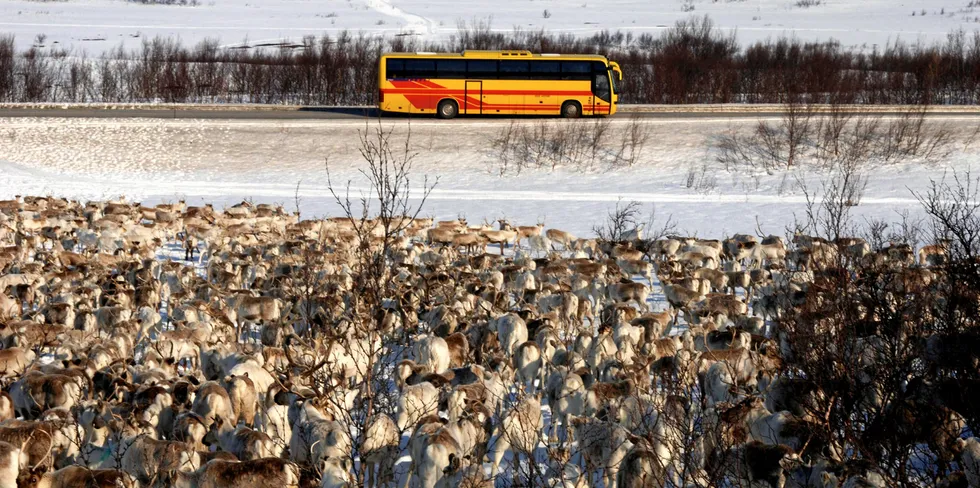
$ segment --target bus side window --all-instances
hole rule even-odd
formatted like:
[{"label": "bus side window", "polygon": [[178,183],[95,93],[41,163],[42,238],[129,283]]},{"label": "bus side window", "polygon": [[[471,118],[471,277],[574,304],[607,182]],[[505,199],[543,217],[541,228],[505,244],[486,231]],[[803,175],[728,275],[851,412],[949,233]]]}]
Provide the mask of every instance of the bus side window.
[{"label": "bus side window", "polygon": [[427,78],[433,78],[436,76],[435,61],[433,60],[405,59],[405,67],[406,77],[418,79]]},{"label": "bus side window", "polygon": [[535,80],[556,80],[560,79],[560,64],[556,61],[530,61],[530,79]]},{"label": "bus side window", "polygon": [[565,61],[561,63],[562,79],[565,80],[591,80],[591,67],[589,61]]},{"label": "bus side window", "polygon": [[529,78],[529,65],[528,61],[509,61],[501,61],[499,71],[501,79],[526,80]]},{"label": "bus side window", "polygon": [[443,79],[462,79],[466,77],[466,62],[463,60],[436,60],[437,73],[437,77]]},{"label": "bus side window", "polygon": [[403,78],[405,77],[404,68],[404,61],[401,59],[397,59],[387,58],[386,61],[386,79],[392,79]]},{"label": "bus side window", "polygon": [[466,77],[472,79],[497,79],[498,77],[497,61],[491,60],[471,60],[467,62]]}]

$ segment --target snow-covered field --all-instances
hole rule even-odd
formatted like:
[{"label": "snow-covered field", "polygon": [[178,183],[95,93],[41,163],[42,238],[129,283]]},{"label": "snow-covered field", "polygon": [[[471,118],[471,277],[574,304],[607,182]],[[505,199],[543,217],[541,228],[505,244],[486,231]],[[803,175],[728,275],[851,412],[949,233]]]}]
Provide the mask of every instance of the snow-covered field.
[{"label": "snow-covered field", "polygon": [[[376,121],[296,121],[0,119],[0,199],[19,194],[49,194],[79,198],[112,198],[122,195],[149,203],[185,199],[190,205],[211,202],[220,207],[250,198],[258,202],[278,202],[293,210],[297,194],[303,217],[335,215],[338,211],[327,189],[326,161],[336,184],[352,180],[356,196],[363,164],[358,152],[358,131],[375,130]],[[710,140],[730,127],[756,123],[754,119],[641,119],[653,133],[640,161],[632,168],[609,171],[580,172],[564,169],[534,171],[503,177],[491,174],[493,160],[487,148],[490,137],[510,122],[503,120],[384,120],[384,127],[394,128],[396,142],[411,129],[416,187],[421,185],[423,176],[440,179],[422,213],[442,219],[463,215],[473,222],[507,217],[516,223],[533,224],[538,221],[585,236],[621,201],[639,200],[648,214],[653,207],[661,219],[671,213],[681,232],[717,237],[738,232],[753,232],[757,218],[765,232],[780,234],[805,208],[805,199],[796,185],[801,177],[814,189],[830,175],[819,171],[785,171],[770,175],[725,171],[715,160]],[[853,211],[858,222],[868,215],[894,221],[902,210],[920,211],[910,190],[926,188],[929,178],[941,178],[945,170],[966,171],[979,156],[976,148],[959,145],[941,164],[902,163],[865,168],[868,184],[860,204]],[[980,119],[943,119],[963,134],[974,131]],[[611,130],[621,130],[628,120],[613,118]],[[692,173],[696,188],[689,188],[688,181]]]},{"label": "snow-covered field", "polygon": [[28,48],[39,33],[47,36],[47,46],[54,42],[96,54],[119,45],[136,46],[147,36],[175,36],[190,44],[207,37],[217,37],[223,45],[255,44],[295,41],[306,35],[335,34],[343,30],[370,33],[412,35],[431,40],[445,39],[457,30],[458,23],[491,19],[494,30],[509,31],[515,28],[588,34],[606,29],[658,33],[680,19],[707,14],[724,30],[737,32],[738,38],[745,43],[786,34],[808,40],[838,39],[846,46],[873,47],[900,38],[909,42],[943,40],[948,32],[961,28],[969,32],[976,30],[980,10],[968,0],[578,0],[508,0],[503,2],[434,0],[356,0],[334,1],[291,0],[200,0],[197,6],[146,5],[122,0],[1,0],[0,5],[0,33],[15,33],[19,47]]}]

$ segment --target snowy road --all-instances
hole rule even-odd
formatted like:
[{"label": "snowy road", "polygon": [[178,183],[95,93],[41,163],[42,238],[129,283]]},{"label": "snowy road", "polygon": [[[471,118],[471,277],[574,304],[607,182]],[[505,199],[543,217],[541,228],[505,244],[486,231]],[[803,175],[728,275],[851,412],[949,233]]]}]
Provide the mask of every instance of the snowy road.
[{"label": "snowy road", "polygon": [[[305,217],[333,215],[339,211],[328,190],[326,166],[336,184],[350,181],[355,198],[363,184],[357,170],[364,166],[358,152],[358,134],[378,126],[373,119],[303,120],[213,120],[20,118],[0,120],[0,199],[19,194],[48,194],[82,198],[110,198],[122,195],[149,203],[182,199],[194,204],[212,202],[219,207],[250,198],[258,202],[282,203],[291,210],[298,204]],[[421,186],[423,176],[439,180],[422,213],[439,218],[467,217],[472,223],[505,217],[522,224],[542,222],[586,236],[619,201],[639,201],[647,213],[654,207],[660,219],[671,213],[680,231],[710,237],[755,230],[757,218],[765,232],[780,233],[805,209],[805,199],[797,186],[800,179],[817,188],[827,173],[790,170],[770,174],[725,171],[715,160],[711,140],[730,128],[749,127],[757,118],[722,119],[650,118],[641,120],[652,136],[639,161],[633,167],[584,171],[561,167],[500,177],[495,157],[488,151],[490,139],[511,123],[507,120],[383,119],[382,126],[395,130],[393,140],[399,146],[410,130],[416,188]],[[861,204],[854,208],[855,218],[875,217],[896,220],[899,211],[919,211],[910,189],[921,189],[948,170],[964,171],[979,160],[974,147],[958,148],[940,164],[906,163],[865,169],[868,182]],[[959,132],[973,132],[978,125],[975,117],[944,118]],[[630,121],[616,117],[609,122],[613,135]],[[541,120],[524,120],[520,124],[537,124]]]}]

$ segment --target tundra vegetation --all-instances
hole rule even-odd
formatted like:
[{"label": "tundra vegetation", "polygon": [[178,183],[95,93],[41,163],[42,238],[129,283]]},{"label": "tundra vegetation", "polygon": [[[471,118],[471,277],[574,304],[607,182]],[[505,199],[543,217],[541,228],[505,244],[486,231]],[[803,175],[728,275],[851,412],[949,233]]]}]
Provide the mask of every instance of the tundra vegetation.
[{"label": "tundra vegetation", "polygon": [[[460,24],[457,33],[444,42],[426,41],[413,36],[378,36],[349,32],[285,41],[270,49],[247,41],[228,49],[220,46],[228,40],[208,39],[190,47],[173,38],[146,38],[140,48],[128,50],[118,47],[94,56],[46,43],[42,33],[26,51],[16,51],[13,36],[0,34],[0,102],[124,102],[253,103],[321,105],[369,105],[377,102],[377,61],[382,52],[458,52],[468,49],[485,50],[520,49],[543,53],[593,53],[605,55],[621,64],[625,78],[617,85],[622,103],[686,104],[703,103],[786,103],[786,94],[812,103],[871,104],[948,104],[971,105],[980,103],[980,32],[950,31],[945,42],[932,45],[897,40],[883,46],[846,48],[836,41],[808,42],[782,36],[742,46],[733,35],[716,28],[708,16],[682,19],[659,35],[607,30],[588,36],[520,29],[508,33],[492,28],[489,19]],[[192,3],[196,0],[132,0],[153,3]]]},{"label": "tundra vegetation", "polygon": [[[969,174],[948,174],[917,195],[926,218],[856,223],[850,216],[845,180],[827,181],[797,224],[780,236],[757,231],[729,236],[682,236],[669,215],[644,218],[638,204],[620,203],[592,238],[544,226],[424,218],[425,201],[435,182],[413,180],[411,146],[395,146],[381,128],[361,134],[364,184],[330,181],[343,216],[302,220],[278,206],[245,202],[222,209],[175,202],[151,207],[123,200],[82,202],[52,197],[20,197],[0,203],[0,486],[348,487],[352,486],[745,487],[980,487],[980,400],[980,221],[977,179]],[[184,240],[197,244],[195,259],[181,261]]]}]

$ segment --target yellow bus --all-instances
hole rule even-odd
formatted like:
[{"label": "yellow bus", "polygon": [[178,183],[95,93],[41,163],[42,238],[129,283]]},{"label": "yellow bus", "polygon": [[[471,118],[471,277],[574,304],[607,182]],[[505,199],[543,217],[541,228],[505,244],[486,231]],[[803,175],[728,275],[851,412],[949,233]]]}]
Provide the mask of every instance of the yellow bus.
[{"label": "yellow bus", "polygon": [[569,119],[585,115],[611,115],[615,113],[617,100],[616,83],[623,78],[618,64],[598,55],[569,55],[533,54],[527,51],[468,51],[461,53],[389,53],[381,56],[379,71],[379,109],[383,112],[394,112],[418,114],[435,114],[441,118],[449,119],[458,115],[499,114],[560,115]]}]

